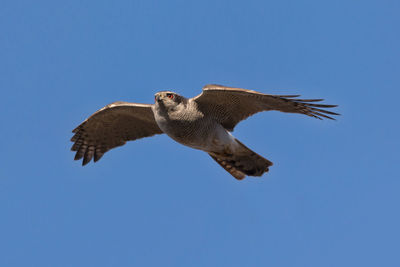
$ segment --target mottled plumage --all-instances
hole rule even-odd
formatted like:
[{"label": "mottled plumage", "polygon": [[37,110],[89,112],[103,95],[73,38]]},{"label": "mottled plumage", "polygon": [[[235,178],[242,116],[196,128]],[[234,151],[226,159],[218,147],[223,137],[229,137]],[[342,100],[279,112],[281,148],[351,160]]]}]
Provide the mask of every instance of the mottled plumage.
[{"label": "mottled plumage", "polygon": [[336,107],[336,105],[315,104],[323,99],[297,99],[298,95],[272,95],[264,94],[254,91],[217,85],[206,85],[201,94],[193,98],[188,99],[170,91],[163,91],[155,94],[155,104],[139,104],[124,102],[115,102],[97,111],[74,130],[75,135],[71,139],[74,144],[71,149],[76,152],[75,160],[83,159],[83,165],[87,164],[93,157],[95,162],[99,160],[105,152],[113,148],[124,144],[129,141],[157,134],[165,133],[176,141],[184,145],[207,152],[214,160],[233,176],[238,179],[243,179],[246,175],[253,176],[260,176],[268,170],[272,163],[248,148],[235,138],[230,133],[239,122],[258,112],[272,110],[303,114],[320,119],[325,118],[334,119],[330,116],[339,114],[322,109]]}]

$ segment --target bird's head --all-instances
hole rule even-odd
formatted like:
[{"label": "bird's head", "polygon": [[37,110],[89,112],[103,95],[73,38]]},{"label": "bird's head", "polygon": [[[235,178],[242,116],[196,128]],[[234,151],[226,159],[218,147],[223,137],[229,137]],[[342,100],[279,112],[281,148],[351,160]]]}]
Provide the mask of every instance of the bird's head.
[{"label": "bird's head", "polygon": [[167,110],[174,109],[180,104],[183,103],[185,98],[174,92],[168,91],[162,91],[155,94],[155,105],[158,106],[166,108]]}]

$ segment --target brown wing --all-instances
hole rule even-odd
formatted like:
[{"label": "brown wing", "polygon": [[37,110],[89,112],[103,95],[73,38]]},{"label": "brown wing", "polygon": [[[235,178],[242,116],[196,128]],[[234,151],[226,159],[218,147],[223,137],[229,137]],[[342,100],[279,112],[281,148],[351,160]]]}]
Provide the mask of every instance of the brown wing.
[{"label": "brown wing", "polygon": [[102,157],[104,153],[113,148],[124,145],[128,141],[163,133],[159,128],[155,121],[153,113],[151,109],[151,105],[145,104],[140,104],[124,102],[114,102],[97,111],[72,131],[75,135],[70,139],[74,143],[71,150],[76,151],[75,160],[83,159],[82,165],[86,165],[94,156],[94,163]]},{"label": "brown wing", "polygon": [[258,112],[272,110],[276,110],[284,112],[305,114],[319,119],[326,118],[334,120],[335,119],[327,115],[340,115],[333,112],[321,109],[319,108],[330,108],[338,106],[336,105],[313,104],[324,99],[297,99],[298,95],[273,95],[263,94],[255,91],[237,88],[226,87],[219,85],[206,85],[203,89],[202,93],[193,99],[198,105],[199,109],[203,112],[215,117],[227,130],[232,131],[237,123]]}]

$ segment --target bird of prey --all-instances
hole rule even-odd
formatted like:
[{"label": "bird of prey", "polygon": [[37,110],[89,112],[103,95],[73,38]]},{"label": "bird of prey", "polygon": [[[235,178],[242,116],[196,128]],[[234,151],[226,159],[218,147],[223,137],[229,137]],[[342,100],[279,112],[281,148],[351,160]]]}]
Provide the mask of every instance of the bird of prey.
[{"label": "bird of prey", "polygon": [[205,152],[236,179],[241,180],[248,176],[262,176],[273,163],[251,150],[234,137],[231,133],[239,122],[258,112],[273,110],[291,113],[298,113],[320,119],[324,118],[335,119],[330,116],[340,114],[322,109],[336,107],[336,105],[315,104],[324,99],[298,99],[299,95],[272,95],[244,89],[211,84],[203,87],[201,94],[193,98],[186,98],[172,91],[162,91],[155,94],[155,104],[141,104],[125,102],[114,102],[97,111],[73,130],[74,136],[70,139],[74,143],[71,150],[76,151],[75,160],[83,159],[82,165],[86,165],[93,158],[96,163],[108,150],[123,145],[129,141],[164,133],[179,143]]}]

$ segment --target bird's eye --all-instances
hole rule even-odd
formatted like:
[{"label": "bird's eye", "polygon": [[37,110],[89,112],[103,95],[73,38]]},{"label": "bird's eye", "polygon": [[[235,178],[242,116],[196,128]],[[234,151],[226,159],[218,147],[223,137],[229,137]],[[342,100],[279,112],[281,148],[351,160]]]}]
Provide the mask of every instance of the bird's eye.
[{"label": "bird's eye", "polygon": [[174,95],[170,93],[167,93],[166,96],[171,99],[175,98],[174,97]]}]

